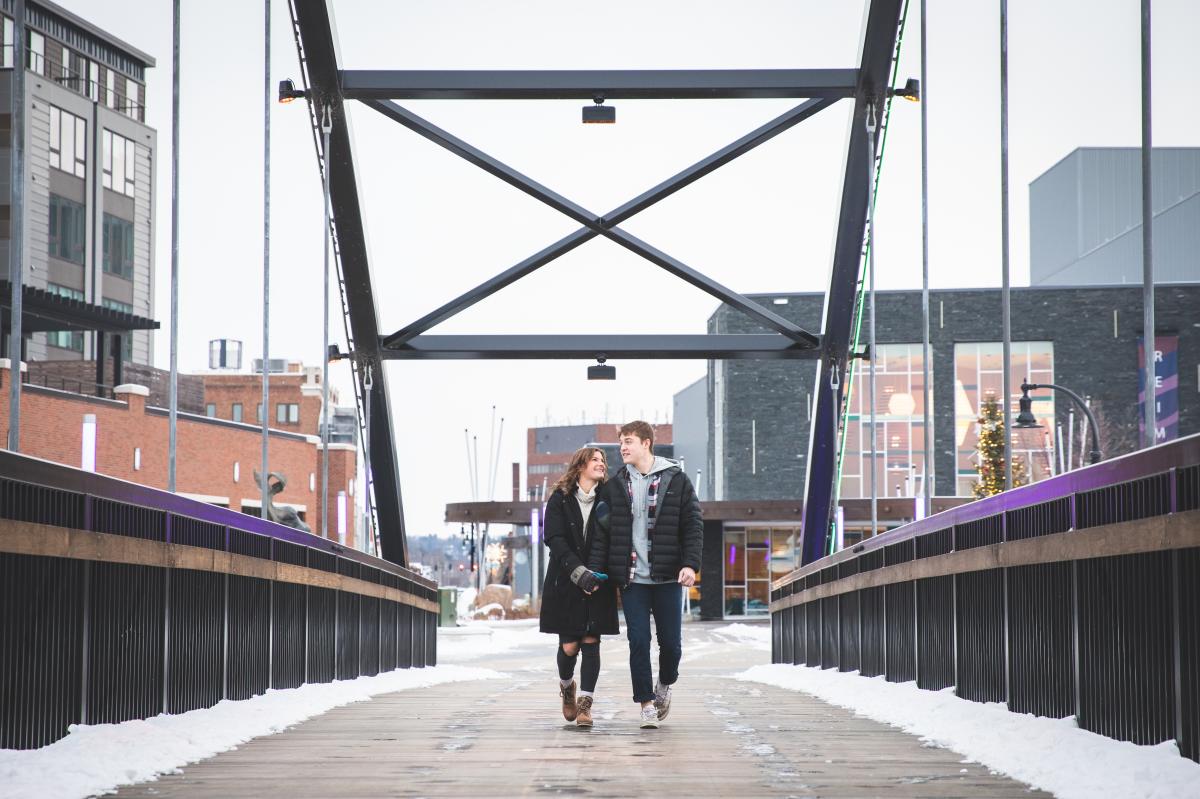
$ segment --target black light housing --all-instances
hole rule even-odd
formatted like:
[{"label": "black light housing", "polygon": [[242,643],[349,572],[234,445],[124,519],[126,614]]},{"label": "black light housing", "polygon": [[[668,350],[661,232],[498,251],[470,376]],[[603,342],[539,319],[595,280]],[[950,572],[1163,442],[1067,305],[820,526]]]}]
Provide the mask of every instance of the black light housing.
[{"label": "black light housing", "polygon": [[1015,420],[1013,425],[1014,429],[1039,429],[1045,427],[1038,423],[1031,410],[1032,400],[1029,394],[1029,390],[1034,387],[1026,382],[1021,385],[1022,394],[1019,400],[1019,413]]},{"label": "black light housing", "polygon": [[582,122],[585,124],[615,124],[615,107],[603,105],[604,99],[601,95],[594,98],[594,105],[588,106],[584,106],[582,110]]},{"label": "black light housing", "polygon": [[597,365],[589,366],[587,370],[587,378],[590,380],[615,380],[616,374],[615,367],[605,364],[607,358],[603,356],[597,356]]},{"label": "black light housing", "polygon": [[282,104],[289,103],[296,99],[307,97],[307,92],[303,90],[296,90],[294,83],[291,79],[284,79],[279,82],[278,91],[278,102]]},{"label": "black light housing", "polygon": [[918,79],[913,78],[909,78],[906,82],[903,88],[897,88],[892,90],[893,96],[903,98],[913,102],[920,102],[920,83]]}]

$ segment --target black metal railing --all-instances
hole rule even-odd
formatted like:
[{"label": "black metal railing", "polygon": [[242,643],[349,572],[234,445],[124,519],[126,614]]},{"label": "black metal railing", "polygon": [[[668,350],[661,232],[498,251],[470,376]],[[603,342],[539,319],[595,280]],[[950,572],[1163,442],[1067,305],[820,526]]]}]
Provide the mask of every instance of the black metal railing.
[{"label": "black metal railing", "polygon": [[772,585],[773,661],[859,672],[934,690],[951,687],[966,700],[1007,703],[1010,710],[1052,717],[1074,716],[1082,728],[1122,740],[1151,745],[1175,739],[1183,756],[1200,761],[1200,512],[1200,436],[1192,436],[978,501],[901,527],[793,572]]},{"label": "black metal railing", "polygon": [[[0,748],[36,748],[63,737],[71,724],[116,722],[212,706],[223,699],[245,699],[265,691],[436,663],[436,584],[407,569],[290,528],[150,488],[0,450]],[[309,570],[364,581],[323,588]],[[204,569],[175,566],[188,553],[202,561],[204,552],[211,553]],[[287,579],[271,577],[281,565],[304,567]],[[404,601],[381,597],[375,585],[402,593]],[[226,567],[212,561],[212,551],[231,553]]]}]

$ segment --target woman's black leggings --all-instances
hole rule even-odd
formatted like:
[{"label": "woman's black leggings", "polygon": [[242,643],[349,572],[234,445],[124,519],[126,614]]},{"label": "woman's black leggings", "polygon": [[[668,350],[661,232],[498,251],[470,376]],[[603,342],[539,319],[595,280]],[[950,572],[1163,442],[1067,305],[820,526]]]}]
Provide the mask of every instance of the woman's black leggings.
[{"label": "woman's black leggings", "polygon": [[[560,680],[570,680],[574,674],[576,661],[581,651],[583,658],[580,679],[580,687],[581,691],[594,692],[600,669],[600,646],[599,641],[590,642],[582,641],[571,642],[567,641],[560,644],[557,653],[557,661]],[[568,655],[565,650],[565,646],[569,646],[575,643],[576,654]]]}]

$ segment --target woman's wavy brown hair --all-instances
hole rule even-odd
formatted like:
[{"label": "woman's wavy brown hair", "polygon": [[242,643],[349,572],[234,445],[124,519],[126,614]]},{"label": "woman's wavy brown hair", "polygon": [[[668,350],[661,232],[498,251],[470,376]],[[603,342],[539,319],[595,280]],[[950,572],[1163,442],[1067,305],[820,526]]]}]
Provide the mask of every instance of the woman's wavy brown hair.
[{"label": "woman's wavy brown hair", "polygon": [[[607,468],[607,461],[603,451],[596,447],[584,447],[577,450],[572,456],[566,470],[554,485],[553,491],[561,491],[566,494],[570,494],[577,482],[580,474],[590,461],[595,453],[599,452],[604,460]],[[604,483],[603,478],[598,484]]]}]

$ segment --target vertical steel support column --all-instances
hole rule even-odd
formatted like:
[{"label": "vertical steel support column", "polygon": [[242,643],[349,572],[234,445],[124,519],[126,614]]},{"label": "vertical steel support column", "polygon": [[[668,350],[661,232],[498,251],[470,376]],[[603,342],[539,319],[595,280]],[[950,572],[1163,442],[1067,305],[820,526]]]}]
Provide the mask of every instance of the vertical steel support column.
[{"label": "vertical steel support column", "polygon": [[932,515],[932,502],[935,486],[934,459],[934,436],[932,410],[931,365],[929,270],[927,105],[928,101],[927,78],[927,51],[926,0],[921,0],[920,15],[920,86],[921,96],[920,107],[922,242],[922,314],[924,441],[925,474],[922,487],[924,498],[924,513],[926,517]]},{"label": "vertical steel support column", "polygon": [[1010,273],[1008,111],[1007,0],[1000,0],[1000,85],[1001,193],[1001,264],[1002,334],[1002,393],[1001,397],[1004,425],[1004,488],[1009,491],[1013,486],[1012,454],[1011,373],[1011,298]]},{"label": "vertical steel support column", "polygon": [[271,97],[270,62],[270,0],[264,0],[264,197],[263,220],[263,277],[262,366],[261,416],[259,420],[261,429],[261,453],[260,518],[269,519],[269,455],[268,451],[269,433],[269,375],[270,247],[270,119]]},{"label": "vertical steel support column", "polygon": [[871,0],[862,46],[862,57],[849,138],[829,289],[824,307],[822,348],[816,384],[816,406],[811,421],[802,526],[802,566],[823,557],[832,517],[840,416],[848,361],[861,265],[873,153],[869,153],[865,125],[867,106],[878,107],[887,90],[902,8],[902,0]]},{"label": "vertical steel support column", "polygon": [[329,452],[329,330],[331,225],[330,214],[330,171],[331,165],[329,157],[331,122],[331,112],[327,102],[323,107],[322,118],[324,172],[323,191],[323,226],[324,230],[323,245],[323,332],[322,359],[322,405],[320,438],[322,447],[321,462],[321,535],[325,538],[329,537],[328,523],[329,511]]},{"label": "vertical steel support column", "polygon": [[168,491],[175,492],[177,487],[177,425],[178,403],[178,357],[179,223],[179,158],[180,136],[180,0],[173,0],[172,122],[171,207],[171,233],[170,348],[168,446]]},{"label": "vertical steel support column", "polygon": [[1148,447],[1155,445],[1157,423],[1156,410],[1155,347],[1155,312],[1153,254],[1152,107],[1151,62],[1151,0],[1141,0],[1141,157],[1143,268],[1143,296],[1144,318],[1143,324],[1144,378],[1143,420],[1145,431],[1143,446]]},{"label": "vertical steel support column", "polygon": [[871,500],[870,504],[871,514],[872,536],[878,535],[878,437],[876,398],[877,354],[876,334],[875,241],[875,192],[877,168],[876,153],[876,135],[878,128],[878,121],[875,115],[875,104],[870,104],[867,109],[866,125],[869,145],[868,190],[868,214],[867,219],[868,239],[869,305],[869,371],[868,395],[870,405],[871,475],[870,484]]},{"label": "vertical steel support column", "polygon": [[21,363],[23,359],[24,218],[25,140],[26,67],[25,62],[25,0],[15,0],[14,17],[14,40],[11,115],[11,189],[9,276],[12,290],[10,326],[7,355],[10,361],[9,424],[7,448],[15,452],[20,452]]}]

